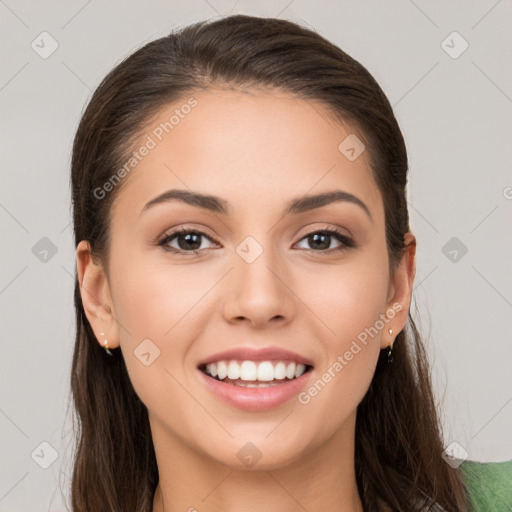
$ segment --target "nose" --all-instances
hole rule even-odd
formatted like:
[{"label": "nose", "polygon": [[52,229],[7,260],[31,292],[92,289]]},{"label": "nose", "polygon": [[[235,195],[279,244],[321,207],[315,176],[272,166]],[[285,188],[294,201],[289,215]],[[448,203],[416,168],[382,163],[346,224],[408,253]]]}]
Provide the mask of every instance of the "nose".
[{"label": "nose", "polygon": [[291,320],[295,310],[292,288],[285,268],[282,263],[278,263],[271,250],[265,249],[255,261],[249,263],[241,258],[235,253],[234,258],[234,267],[225,283],[224,298],[224,315],[226,320],[231,323],[247,322],[250,326],[255,328],[268,326],[269,323],[283,325]]}]

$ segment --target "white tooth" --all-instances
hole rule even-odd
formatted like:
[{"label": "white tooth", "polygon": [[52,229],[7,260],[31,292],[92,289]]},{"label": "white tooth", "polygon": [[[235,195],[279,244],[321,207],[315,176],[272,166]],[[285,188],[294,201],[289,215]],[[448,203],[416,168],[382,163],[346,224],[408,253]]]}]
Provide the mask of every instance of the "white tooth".
[{"label": "white tooth", "polygon": [[294,362],[290,362],[292,363],[289,363],[286,369],[286,377],[289,379],[293,379],[295,376],[296,366]]},{"label": "white tooth", "polygon": [[218,375],[219,380],[223,380],[227,375],[228,374],[228,370],[227,365],[225,361],[218,361],[217,364],[217,369]]},{"label": "white tooth", "polygon": [[230,361],[228,367],[228,378],[234,380],[239,379],[240,377],[240,367],[236,361]]},{"label": "white tooth", "polygon": [[224,380],[227,377],[232,380],[253,381],[269,382],[275,380],[291,379],[300,377],[306,371],[306,365],[292,362],[287,364],[282,361],[278,361],[274,366],[270,360],[258,363],[250,360],[245,360],[240,364],[235,360],[228,361],[223,360],[215,363],[208,363],[205,369],[207,374],[220,380]]},{"label": "white tooth", "polygon": [[259,381],[272,381],[274,378],[274,368],[271,362],[269,361],[265,361],[258,364],[257,376]]},{"label": "white tooth", "polygon": [[241,380],[250,381],[257,380],[257,368],[255,363],[252,361],[245,360],[247,361],[243,361],[240,367],[240,376]]},{"label": "white tooth", "polygon": [[295,378],[297,378],[301,376],[305,371],[306,366],[303,364],[298,364],[296,368],[295,374]]},{"label": "white tooth", "polygon": [[283,362],[279,362],[275,365],[274,370],[274,379],[280,380],[286,378],[286,366]]}]

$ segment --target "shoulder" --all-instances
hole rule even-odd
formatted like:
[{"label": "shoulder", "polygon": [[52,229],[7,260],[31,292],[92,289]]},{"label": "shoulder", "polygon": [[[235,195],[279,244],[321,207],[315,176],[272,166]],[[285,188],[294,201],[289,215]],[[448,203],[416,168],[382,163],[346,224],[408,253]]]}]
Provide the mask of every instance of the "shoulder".
[{"label": "shoulder", "polygon": [[[469,502],[469,508],[467,512],[501,512],[512,511],[512,460],[498,463],[488,462],[484,463],[473,461],[463,461],[459,467]],[[447,512],[442,506],[425,496],[419,497],[411,504],[411,508],[417,510],[427,510],[431,512]],[[378,505],[379,512],[393,512],[391,508],[379,500]]]},{"label": "shoulder", "polygon": [[488,462],[484,463],[473,461],[466,461],[462,463],[460,467],[470,503],[470,508],[471,512],[500,512],[508,510],[512,510],[512,460],[498,463]]}]

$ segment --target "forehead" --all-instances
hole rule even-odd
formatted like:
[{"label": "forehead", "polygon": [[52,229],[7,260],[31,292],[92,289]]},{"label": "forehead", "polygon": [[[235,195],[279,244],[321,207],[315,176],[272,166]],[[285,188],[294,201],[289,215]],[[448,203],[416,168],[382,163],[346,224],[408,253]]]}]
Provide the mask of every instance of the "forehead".
[{"label": "forehead", "polygon": [[[124,179],[123,190],[115,203],[127,203],[140,211],[146,202],[166,189],[177,188],[225,197],[231,203],[230,195],[239,206],[254,203],[255,199],[281,203],[289,197],[321,192],[335,188],[364,197],[366,203],[379,202],[380,198],[370,167],[368,151],[363,151],[357,159],[347,158],[346,148],[364,137],[347,123],[341,123],[320,103],[310,100],[299,99],[287,93],[250,90],[245,91],[216,89],[194,93],[163,107],[149,120],[134,147],[135,151],[147,147],[138,155],[136,164]],[[354,146],[359,153],[361,147]]]}]

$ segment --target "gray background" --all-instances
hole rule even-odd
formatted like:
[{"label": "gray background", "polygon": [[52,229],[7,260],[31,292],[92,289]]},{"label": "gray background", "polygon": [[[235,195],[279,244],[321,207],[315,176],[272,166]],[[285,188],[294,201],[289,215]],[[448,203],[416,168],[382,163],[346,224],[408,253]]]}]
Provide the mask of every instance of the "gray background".
[{"label": "gray background", "polygon": [[[72,297],[75,266],[71,227],[68,177],[72,139],[84,105],[105,74],[123,58],[144,43],[194,21],[239,13],[286,18],[314,28],[368,67],[389,97],[406,139],[410,161],[409,202],[412,228],[418,239],[417,273],[414,296],[421,313],[420,325],[433,360],[437,398],[441,401],[446,447],[473,460],[498,461],[512,458],[511,312],[512,306],[512,233],[510,227],[512,205],[511,144],[512,82],[511,1],[430,2],[415,0],[363,2],[286,0],[262,2],[209,0],[166,2],[63,1],[59,2],[0,0],[0,60],[1,158],[0,221],[1,229],[0,302],[2,322],[1,394],[0,403],[1,454],[0,511],[61,511],[68,496],[71,431],[66,412],[74,328]],[[45,59],[30,46],[33,41],[48,50],[51,42],[44,30],[59,44],[55,52]],[[451,34],[456,30],[470,46],[455,59],[464,42]]]}]

